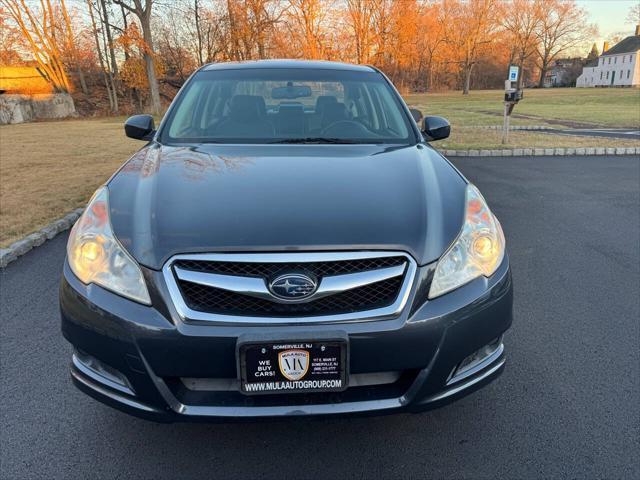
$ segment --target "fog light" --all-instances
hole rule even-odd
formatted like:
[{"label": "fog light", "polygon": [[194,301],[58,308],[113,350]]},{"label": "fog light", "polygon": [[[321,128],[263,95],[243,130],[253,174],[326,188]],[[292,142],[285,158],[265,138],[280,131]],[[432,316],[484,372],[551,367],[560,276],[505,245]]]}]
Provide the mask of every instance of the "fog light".
[{"label": "fog light", "polygon": [[95,380],[121,391],[133,395],[134,393],[132,388],[126,377],[119,371],[105,364],[94,357],[80,350],[76,349],[73,357],[74,363],[81,371]]},{"label": "fog light", "polygon": [[448,383],[452,383],[475,373],[477,367],[482,364],[493,356],[497,358],[500,354],[495,354],[503,350],[502,336],[497,338],[490,343],[484,346],[467,357],[455,368],[450,377]]}]

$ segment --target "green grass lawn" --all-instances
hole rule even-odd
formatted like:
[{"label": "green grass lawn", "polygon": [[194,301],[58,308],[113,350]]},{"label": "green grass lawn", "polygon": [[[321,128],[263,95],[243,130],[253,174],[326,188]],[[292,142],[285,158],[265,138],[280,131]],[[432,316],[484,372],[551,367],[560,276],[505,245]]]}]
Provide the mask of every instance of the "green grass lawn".
[{"label": "green grass lawn", "polygon": [[587,136],[561,135],[531,131],[510,131],[507,145],[501,143],[502,131],[473,128],[457,128],[453,127],[450,138],[432,143],[439,150],[500,149],[523,148],[563,148],[596,147],[640,147],[640,141],[631,139],[611,138]]},{"label": "green grass lawn", "polygon": [[[568,88],[566,89],[527,89],[524,93],[524,99],[514,108],[511,125],[543,125],[575,127],[579,126],[640,128],[640,89],[616,89]],[[416,94],[405,95],[405,99],[410,106],[418,108],[425,114],[438,115],[448,118],[453,126],[501,125],[503,112],[503,92],[495,90],[471,91],[466,97],[459,92]]]},{"label": "green grass lawn", "polygon": [[123,129],[123,118],[112,118],[41,122],[0,126],[0,248],[44,226],[74,209],[83,206],[96,188],[102,183],[144,143],[126,138]]}]

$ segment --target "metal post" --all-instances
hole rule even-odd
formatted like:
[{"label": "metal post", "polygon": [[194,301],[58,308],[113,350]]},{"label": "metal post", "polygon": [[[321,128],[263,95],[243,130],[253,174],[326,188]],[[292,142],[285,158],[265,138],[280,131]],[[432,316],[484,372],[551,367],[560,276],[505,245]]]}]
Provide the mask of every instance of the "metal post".
[{"label": "metal post", "polygon": [[507,144],[508,142],[509,131],[510,117],[510,106],[509,102],[504,101],[504,110],[503,127],[502,144]]},{"label": "metal post", "polygon": [[517,84],[519,71],[519,67],[512,65],[509,70],[509,77],[505,82],[504,112],[503,123],[503,127],[502,144],[507,144],[509,136],[510,116],[516,103],[522,98],[522,92],[517,89]]}]

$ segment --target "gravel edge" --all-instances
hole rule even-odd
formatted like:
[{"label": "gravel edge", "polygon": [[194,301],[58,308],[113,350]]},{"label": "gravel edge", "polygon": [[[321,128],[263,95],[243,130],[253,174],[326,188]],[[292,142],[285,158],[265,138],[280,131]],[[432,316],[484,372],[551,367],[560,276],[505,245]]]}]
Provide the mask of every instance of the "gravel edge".
[{"label": "gravel edge", "polygon": [[72,227],[84,210],[83,208],[78,208],[41,229],[15,242],[6,248],[0,249],[0,268],[4,268],[10,263],[14,261],[34,248],[41,245],[47,241],[52,239],[58,234],[67,230]]},{"label": "gravel edge", "polygon": [[[584,147],[580,148],[528,148],[493,150],[439,150],[442,154],[448,157],[464,157],[529,156],[558,156],[631,155],[640,155],[640,147]],[[15,242],[6,248],[0,249],[0,268],[3,268],[34,248],[53,238],[60,233],[70,229],[85,209],[78,208],[43,228]]]}]

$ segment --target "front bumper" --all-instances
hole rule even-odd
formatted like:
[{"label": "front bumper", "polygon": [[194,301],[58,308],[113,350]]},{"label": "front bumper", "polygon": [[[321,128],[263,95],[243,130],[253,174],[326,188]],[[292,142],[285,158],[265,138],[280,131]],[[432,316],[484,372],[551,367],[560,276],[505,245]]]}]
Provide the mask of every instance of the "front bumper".
[{"label": "front bumper", "polygon": [[[159,421],[203,420],[311,415],[384,413],[405,411],[416,412],[440,406],[468,394],[495,379],[503,371],[505,359],[502,336],[512,323],[512,283],[507,256],[493,277],[478,279],[437,299],[424,302],[425,288],[432,266],[421,267],[404,313],[394,318],[373,321],[326,325],[263,326],[187,324],[180,320],[172,305],[163,300],[169,297],[159,272],[145,271],[153,303],[152,308],[137,304],[94,285],[85,286],[74,276],[66,262],[61,284],[60,299],[63,334],[76,348],[71,369],[74,384],[83,391],[106,404],[138,416]],[[244,395],[234,388],[237,382],[236,342],[241,335],[277,332],[282,340],[335,331],[347,336],[349,344],[349,372],[353,378],[393,372],[397,375],[392,383],[350,387],[340,394],[276,394],[257,397]],[[196,391],[186,387],[184,379],[213,379],[216,385],[227,382],[228,388]],[[489,344],[495,345],[486,356],[462,373],[455,373],[463,360]]]}]

